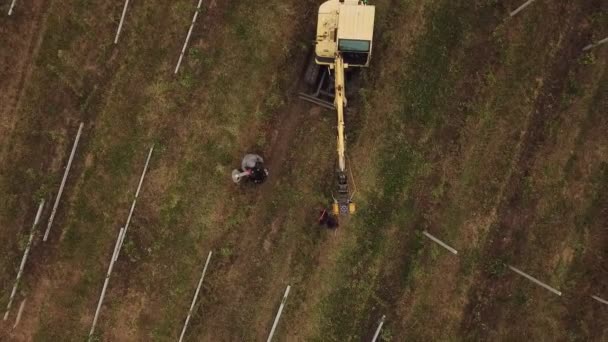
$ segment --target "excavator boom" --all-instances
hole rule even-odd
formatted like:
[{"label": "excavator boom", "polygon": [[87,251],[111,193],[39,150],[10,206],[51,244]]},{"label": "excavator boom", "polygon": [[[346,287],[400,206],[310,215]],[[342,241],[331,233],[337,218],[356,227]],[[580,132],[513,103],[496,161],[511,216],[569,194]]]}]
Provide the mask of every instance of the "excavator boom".
[{"label": "excavator boom", "polygon": [[339,171],[344,172],[346,168],[345,161],[345,142],[344,131],[345,127],[344,120],[344,108],[346,104],[345,89],[345,78],[344,73],[345,65],[342,56],[338,53],[335,59],[334,69],[335,77],[335,98],[334,103],[337,113],[337,127],[338,131],[337,140],[337,147],[338,157]]}]

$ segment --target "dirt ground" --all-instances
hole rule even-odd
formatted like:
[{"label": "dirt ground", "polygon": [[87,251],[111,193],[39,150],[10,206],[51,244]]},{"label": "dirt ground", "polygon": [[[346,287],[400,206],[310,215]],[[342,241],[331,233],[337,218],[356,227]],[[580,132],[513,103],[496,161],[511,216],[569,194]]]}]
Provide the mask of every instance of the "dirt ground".
[{"label": "dirt ground", "polygon": [[[30,8],[18,11],[10,18],[3,15],[1,32],[2,36],[1,41],[3,47],[0,56],[3,76],[0,81],[0,103],[2,103],[0,114],[2,121],[0,125],[0,158],[4,161],[2,167],[3,176],[11,166],[9,162],[11,153],[18,148],[11,139],[14,135],[15,127],[19,117],[17,113],[20,100],[24,95],[25,85],[30,77],[33,69],[32,65],[39,48],[45,19],[44,14],[46,7],[45,1],[35,1]],[[11,235],[16,234],[15,230],[2,229],[3,241],[9,241]],[[19,208],[19,210],[35,210],[34,205]],[[3,226],[8,227],[8,222],[2,221]],[[34,20],[27,20],[27,18],[34,18]],[[2,218],[7,217],[2,214]]]},{"label": "dirt ground", "polygon": [[[297,99],[309,55],[319,0],[215,1],[204,3],[179,75],[172,75],[196,2],[131,3],[119,44],[112,43],[123,4],[66,1],[19,2],[14,16],[0,18],[0,192],[0,239],[5,247],[0,263],[1,305],[7,302],[38,200],[47,200],[40,231],[45,227],[79,121],[86,125],[49,242],[43,243],[38,232],[9,320],[0,322],[0,340],[84,340],[88,333],[118,229],[124,225],[150,144],[155,150],[120,258],[116,263],[94,338],[101,341],[159,341],[177,339],[208,252],[214,252],[185,340],[218,341],[254,341],[266,339],[286,286],[293,286],[275,340],[370,341],[381,315],[388,317],[379,340],[606,340],[606,307],[589,296],[608,297],[608,271],[605,267],[607,166],[606,75],[607,45],[583,53],[581,48],[608,35],[607,7],[600,1],[561,3],[537,1],[512,19],[507,15],[520,1],[417,1],[377,0],[373,66],[361,72],[347,119],[349,160],[357,185],[358,213],[331,232],[316,225],[317,210],[330,202],[335,148],[335,114]],[[229,175],[246,151],[263,154],[271,176],[262,186],[232,185]],[[559,288],[565,294],[558,298],[509,271],[506,265],[514,265]],[[447,253],[420,234],[425,229],[457,248],[458,256]],[[28,301],[18,328],[11,329],[22,298]]]},{"label": "dirt ground", "polygon": [[[32,72],[32,64],[40,46],[42,33],[45,23],[44,13],[48,4],[44,1],[33,1],[30,7],[16,11],[11,18],[3,16],[1,29],[2,39],[2,73],[3,77],[0,84],[1,89],[0,100],[3,104],[0,112],[3,117],[0,135],[6,139],[14,128],[17,117],[18,105],[25,89],[24,85],[30,77]],[[3,160],[8,152],[9,141],[2,141],[1,155]]]}]

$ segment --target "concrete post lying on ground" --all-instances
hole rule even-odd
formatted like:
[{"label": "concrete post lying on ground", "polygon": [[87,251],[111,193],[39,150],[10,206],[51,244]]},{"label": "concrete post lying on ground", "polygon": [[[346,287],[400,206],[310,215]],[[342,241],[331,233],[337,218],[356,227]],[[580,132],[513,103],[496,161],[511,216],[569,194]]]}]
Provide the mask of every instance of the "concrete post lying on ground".
[{"label": "concrete post lying on ground", "polygon": [[71,166],[75,153],[80,138],[84,123],[80,123],[80,124],[71,152],[59,189],[57,195],[55,202],[53,206],[51,214],[48,221],[47,228],[43,237],[43,241],[47,241],[48,236],[59,204],[60,199],[62,195],[64,188]]},{"label": "concrete post lying on ground", "polygon": [[179,57],[174,73],[175,74],[177,74],[179,70],[181,63],[189,42],[193,28],[198,16],[202,2],[202,0],[199,0],[197,7],[193,16],[192,22],[188,32]]},{"label": "concrete post lying on ground", "polygon": [[290,291],[290,285],[288,285],[285,292],[278,311],[272,326],[271,330],[267,339],[267,342],[270,342],[272,339],[279,321],[287,299],[288,295]]},{"label": "concrete post lying on ground", "polygon": [[601,40],[596,43],[592,44],[590,44],[584,47],[582,51],[586,51],[598,46],[607,42],[608,42],[608,37]]},{"label": "concrete post lying on ground", "polygon": [[22,276],[25,264],[29,254],[35,231],[36,226],[37,226],[41,216],[43,207],[45,202],[43,198],[40,203],[38,209],[31,231],[30,235],[21,263],[11,294],[6,310],[4,317],[4,320],[7,320],[13,300],[17,290],[21,276]]},{"label": "concrete post lying on ground", "polygon": [[115,44],[117,44],[121,31],[126,13],[128,6],[129,0],[125,0],[125,1],[121,17],[120,21],[115,38],[114,43]]},{"label": "concrete post lying on ground", "polygon": [[11,4],[8,12],[8,16],[11,16],[13,12],[14,7],[16,3],[16,0],[13,0]]},{"label": "concrete post lying on ground", "polygon": [[16,319],[14,324],[12,328],[14,330],[18,325],[21,319],[24,308],[25,307],[26,299],[24,298],[20,305]]},{"label": "concrete post lying on ground", "polygon": [[200,279],[196,290],[186,319],[178,342],[182,342],[184,336],[195,305],[201,286],[203,282],[212,253],[212,251],[210,251],[207,259]]},{"label": "concrete post lying on ground", "polygon": [[529,0],[523,4],[515,10],[510,13],[511,18],[512,17],[524,9],[533,2],[536,0]]},{"label": "concrete post lying on ground", "polygon": [[138,186],[125,226],[119,232],[110,263],[102,291],[99,299],[94,318],[89,335],[89,341],[92,338],[96,325],[98,317],[109,281],[114,264],[118,257],[132,217],[136,204],[148,167],[151,156],[153,152],[154,146],[152,146],[149,151],[146,161]]},{"label": "concrete post lying on ground", "polygon": [[116,245],[115,244],[115,249],[113,254],[112,261],[116,261],[118,257],[119,253],[120,250],[124,242],[124,238],[125,234],[124,227],[121,227],[119,233],[118,241]]},{"label": "concrete post lying on ground", "polygon": [[100,311],[105,295],[109,281],[116,259],[118,250],[119,250],[123,238],[124,232],[124,228],[121,228],[118,235],[113,251],[109,267],[105,278],[103,287],[100,296],[92,324],[89,335],[89,340],[90,340],[94,332],[97,322]]},{"label": "concrete post lying on ground", "polygon": [[372,342],[376,342],[376,341],[379,336],[382,329],[383,325],[385,321],[386,316],[384,315],[383,315],[376,330],[374,335],[372,339]]},{"label": "concrete post lying on ground", "polygon": [[533,282],[540,286],[557,295],[561,297],[562,293],[556,289],[544,283],[533,277],[514,267],[509,265],[508,267],[513,271]]},{"label": "concrete post lying on ground", "polygon": [[458,253],[457,250],[456,250],[443,242],[425,231],[423,231],[423,235],[424,235],[441,246],[446,249],[452,253],[456,255]]},{"label": "concrete post lying on ground", "polygon": [[594,295],[590,297],[592,297],[592,298],[601,303],[608,305],[608,301],[605,300],[597,296]]}]

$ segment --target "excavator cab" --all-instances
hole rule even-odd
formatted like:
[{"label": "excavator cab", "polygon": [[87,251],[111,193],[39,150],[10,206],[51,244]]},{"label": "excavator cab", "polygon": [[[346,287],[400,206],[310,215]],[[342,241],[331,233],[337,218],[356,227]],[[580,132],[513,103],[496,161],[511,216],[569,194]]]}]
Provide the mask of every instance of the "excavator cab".
[{"label": "excavator cab", "polygon": [[375,11],[375,7],[368,5],[364,1],[352,0],[331,0],[322,4],[319,9],[315,53],[315,60],[317,64],[332,67],[336,54],[341,54],[347,67],[368,67],[371,59]]},{"label": "excavator cab", "polygon": [[371,52],[371,41],[360,40],[344,39],[339,41],[339,53],[341,53],[343,57],[345,64],[355,66],[360,66],[364,65],[369,64],[369,60]]}]

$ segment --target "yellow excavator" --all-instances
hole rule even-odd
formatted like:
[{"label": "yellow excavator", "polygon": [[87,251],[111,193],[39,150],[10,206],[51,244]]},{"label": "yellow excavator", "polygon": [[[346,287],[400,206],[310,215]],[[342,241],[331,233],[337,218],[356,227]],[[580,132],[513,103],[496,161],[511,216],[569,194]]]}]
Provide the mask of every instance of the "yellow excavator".
[{"label": "yellow excavator", "polygon": [[[355,204],[352,200],[355,191],[349,191],[346,162],[346,151],[344,113],[347,103],[345,85],[345,72],[347,68],[353,68],[368,67],[371,59],[375,11],[375,6],[368,5],[367,1],[353,0],[331,0],[323,3],[319,8],[315,48],[314,67],[307,69],[305,77],[308,84],[317,83],[316,90],[313,94],[300,94],[301,98],[327,108],[335,108],[337,115],[337,152],[338,156],[336,174],[337,187],[336,192],[332,194],[333,200],[332,211],[334,215],[346,215],[355,213]],[[329,89],[333,78],[333,89]],[[327,67],[321,72],[320,67]],[[327,100],[333,98],[333,103]]]}]

